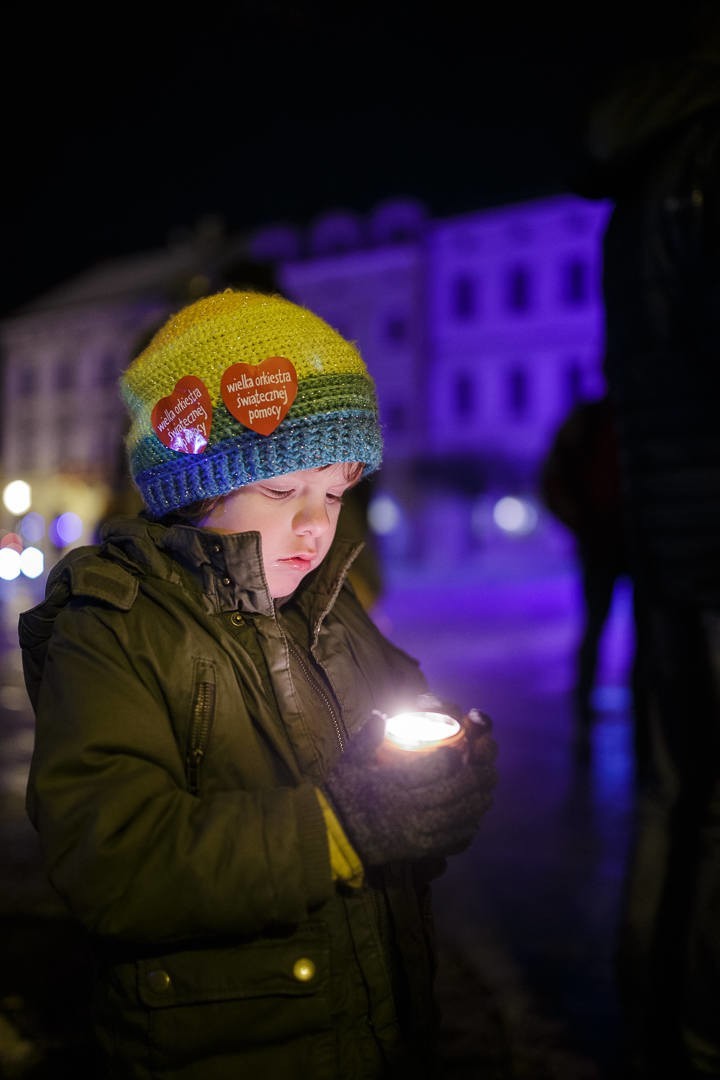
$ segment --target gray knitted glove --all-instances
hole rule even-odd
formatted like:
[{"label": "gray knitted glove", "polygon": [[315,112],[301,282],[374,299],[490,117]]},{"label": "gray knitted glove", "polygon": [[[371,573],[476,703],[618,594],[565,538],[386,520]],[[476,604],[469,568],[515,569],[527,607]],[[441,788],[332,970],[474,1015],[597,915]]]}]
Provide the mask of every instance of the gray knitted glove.
[{"label": "gray knitted glove", "polygon": [[488,728],[480,739],[473,740],[473,753],[467,754],[459,747],[441,747],[429,754],[407,754],[407,764],[377,764],[373,755],[382,736],[373,720],[353,741],[328,776],[325,785],[340,819],[353,845],[366,866],[380,866],[392,861],[412,861],[429,858],[439,858],[462,851],[473,839],[481,818],[490,806],[497,777],[494,766],[496,747]]}]

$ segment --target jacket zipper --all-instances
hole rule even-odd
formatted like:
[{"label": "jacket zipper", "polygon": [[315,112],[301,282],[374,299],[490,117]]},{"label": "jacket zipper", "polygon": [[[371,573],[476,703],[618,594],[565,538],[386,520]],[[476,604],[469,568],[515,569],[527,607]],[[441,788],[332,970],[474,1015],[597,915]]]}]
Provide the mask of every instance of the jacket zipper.
[{"label": "jacket zipper", "polygon": [[191,732],[190,744],[186,760],[188,786],[191,794],[199,795],[199,778],[200,770],[206,751],[214,712],[215,692],[215,682],[202,681],[197,684],[192,713]]},{"label": "jacket zipper", "polygon": [[344,752],[345,746],[339,719],[333,704],[324,687],[315,674],[310,670],[301,653],[292,640],[286,635],[289,649],[299,664],[308,683],[321,699],[325,706],[332,722],[340,749]]}]

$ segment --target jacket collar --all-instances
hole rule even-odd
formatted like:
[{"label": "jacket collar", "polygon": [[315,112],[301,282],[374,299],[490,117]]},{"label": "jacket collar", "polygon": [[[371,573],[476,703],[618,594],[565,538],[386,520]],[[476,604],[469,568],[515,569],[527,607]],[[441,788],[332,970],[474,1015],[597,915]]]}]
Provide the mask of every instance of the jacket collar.
[{"label": "jacket collar", "polygon": [[[116,518],[105,525],[100,536],[105,549],[137,566],[142,572],[168,580],[193,582],[201,596],[201,601],[210,612],[218,613],[234,611],[275,617],[275,602],[269,593],[262,562],[260,533],[256,532],[221,534],[187,525],[162,525],[140,517]],[[323,562],[305,578],[291,598],[301,606],[316,635],[323,617],[332,606],[352,563],[362,548],[362,543],[336,538]]]}]

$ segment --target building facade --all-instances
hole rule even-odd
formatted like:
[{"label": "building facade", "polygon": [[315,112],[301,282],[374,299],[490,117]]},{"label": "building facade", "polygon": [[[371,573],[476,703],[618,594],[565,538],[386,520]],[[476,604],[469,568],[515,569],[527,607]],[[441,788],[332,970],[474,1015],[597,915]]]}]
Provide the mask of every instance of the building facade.
[{"label": "building facade", "polygon": [[[428,218],[423,206],[413,199],[389,200],[365,216],[340,211],[324,214],[306,227],[277,224],[231,239],[205,231],[174,248],[105,264],[47,294],[0,324],[2,356],[2,485],[21,477],[32,486],[34,512],[47,521],[73,507],[83,521],[77,543],[92,539],[99,519],[126,482],[123,469],[124,410],[117,394],[117,377],[156,325],[192,297],[228,284],[244,285],[248,267],[268,267],[281,292],[313,309],[358,345],[377,384],[387,451],[379,488],[396,508],[397,537],[388,540],[388,555],[423,561],[429,553],[410,539],[430,506],[441,507],[457,555],[489,540],[478,506],[506,494],[533,491],[538,464],[558,423],[576,400],[602,393],[601,241],[610,206],[565,195],[440,220]],[[23,522],[5,517],[2,534],[18,534]],[[63,547],[46,542],[48,561]]]}]

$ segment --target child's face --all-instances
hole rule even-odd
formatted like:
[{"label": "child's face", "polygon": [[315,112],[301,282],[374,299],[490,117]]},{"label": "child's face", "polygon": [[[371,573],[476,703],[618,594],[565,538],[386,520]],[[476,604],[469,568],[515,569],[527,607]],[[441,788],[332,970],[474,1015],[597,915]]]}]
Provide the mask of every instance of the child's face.
[{"label": "child's face", "polygon": [[221,533],[256,531],[260,533],[264,568],[270,593],[273,598],[289,596],[308,573],[319,565],[327,553],[335,535],[343,495],[356,481],[347,479],[348,469],[343,463],[325,467],[294,472],[247,485],[226,496],[197,525]]}]

